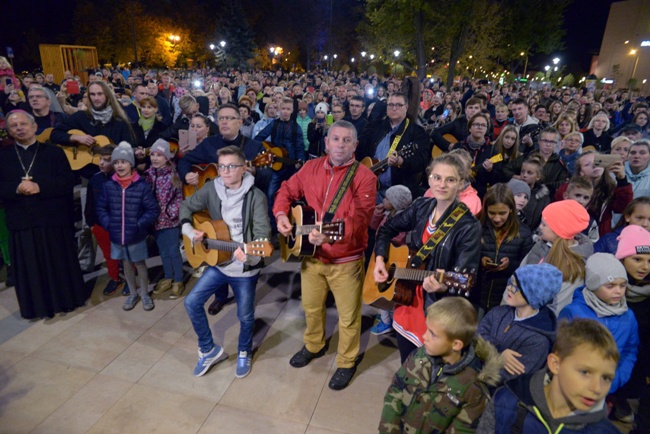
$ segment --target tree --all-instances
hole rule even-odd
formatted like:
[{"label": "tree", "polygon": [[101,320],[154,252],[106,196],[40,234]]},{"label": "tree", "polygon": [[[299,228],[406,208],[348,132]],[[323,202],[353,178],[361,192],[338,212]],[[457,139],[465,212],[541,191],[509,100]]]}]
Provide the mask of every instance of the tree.
[{"label": "tree", "polygon": [[226,54],[226,63],[230,66],[238,68],[248,68],[248,61],[254,57],[254,52],[257,47],[254,41],[254,33],[249,25],[243,9],[240,3],[232,0],[224,2],[218,21],[217,29],[218,41],[222,40],[226,42],[225,50]]}]

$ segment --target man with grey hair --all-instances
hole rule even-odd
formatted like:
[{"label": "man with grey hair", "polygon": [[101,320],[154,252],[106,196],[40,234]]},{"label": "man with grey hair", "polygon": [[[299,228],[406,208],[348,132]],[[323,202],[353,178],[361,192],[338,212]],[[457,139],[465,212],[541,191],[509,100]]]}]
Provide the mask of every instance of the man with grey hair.
[{"label": "man with grey hair", "polygon": [[306,201],[306,205],[314,210],[316,223],[327,223],[341,219],[345,224],[341,239],[334,239],[315,229],[308,234],[308,242],[316,248],[314,257],[304,257],[301,268],[302,303],[306,318],[305,345],[291,358],[290,363],[295,368],[304,367],[314,359],[322,356],[328,351],[325,329],[327,292],[331,290],[336,302],[339,320],[339,336],[336,362],[338,367],[330,381],[329,387],[334,390],[341,390],[348,386],[356,370],[356,360],[360,347],[361,315],[361,293],[364,276],[364,253],[368,240],[368,227],[374,210],[377,179],[369,169],[354,160],[357,145],[357,135],[354,126],[346,121],[337,121],[329,129],[325,140],[327,156],[307,161],[300,171],[283,183],[276,197],[273,212],[277,222],[277,230],[285,237],[291,236],[293,228],[288,216],[292,202],[302,198]]},{"label": "man with grey hair", "polygon": [[63,150],[58,147],[45,145],[36,141],[35,135],[37,127],[34,117],[23,111],[13,111],[6,117],[6,126],[17,144],[0,149],[0,200],[4,202],[7,226],[10,232],[9,242],[11,262],[15,277],[15,286],[21,317],[28,319],[50,318],[60,312],[69,312],[84,305],[91,292],[85,288],[78,260],[73,230],[73,194],[74,176]]},{"label": "man with grey hair", "polygon": [[[179,137],[179,130],[188,130],[189,128],[190,121],[193,115],[199,112],[199,104],[192,95],[186,94],[181,97],[178,102],[181,114],[169,128],[161,134],[161,138],[168,141],[171,140],[178,141]],[[206,119],[210,130],[209,137],[218,134],[218,128],[216,124],[208,119]]]},{"label": "man with grey hair", "polygon": [[33,84],[28,91],[28,99],[30,108],[29,112],[33,116],[38,127],[36,133],[39,135],[48,128],[53,128],[55,124],[63,120],[65,116],[58,102],[50,90],[40,85]]}]

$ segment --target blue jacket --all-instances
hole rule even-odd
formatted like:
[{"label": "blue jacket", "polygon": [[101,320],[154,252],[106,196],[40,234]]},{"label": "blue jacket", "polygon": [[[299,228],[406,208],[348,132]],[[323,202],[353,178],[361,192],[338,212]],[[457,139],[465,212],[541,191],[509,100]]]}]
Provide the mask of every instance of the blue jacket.
[{"label": "blue jacket", "polygon": [[[522,321],[515,321],[515,310],[512,306],[503,305],[492,308],[481,321],[478,328],[478,333],[481,337],[495,346],[501,354],[505,349],[510,349],[523,355],[519,360],[525,367],[525,373],[535,372],[545,366],[546,359],[554,343],[557,321],[554,313],[546,306],[541,307],[537,315]],[[502,379],[507,380],[515,377],[502,368],[500,374]]]},{"label": "blue jacket", "polygon": [[615,256],[618,246],[618,242],[617,238],[619,237],[621,233],[625,226],[623,226],[601,237],[594,245],[594,253],[609,253]]},{"label": "blue jacket", "polygon": [[102,192],[97,203],[97,215],[101,226],[109,232],[111,242],[122,245],[127,245],[137,243],[147,238],[149,228],[155,221],[159,213],[159,208],[155,197],[149,185],[136,174],[133,182],[124,190],[117,180],[117,175],[113,176],[110,182],[104,182]]},{"label": "blue jacket", "polygon": [[596,320],[605,326],[612,334],[616,342],[620,355],[620,359],[617,366],[616,374],[611,386],[610,393],[614,393],[630,379],[637,357],[639,341],[638,325],[634,313],[629,308],[624,314],[604,317],[598,317],[596,313],[586,302],[582,292],[585,287],[583,286],[574,291],[573,301],[560,312],[559,319],[565,318],[570,320],[574,318],[586,318]]},{"label": "blue jacket", "polygon": [[270,123],[253,138],[258,141],[265,140],[270,134],[272,145],[285,148],[288,152],[288,158],[294,160],[306,161],[306,155],[303,134],[301,129],[294,119],[287,121],[283,121],[279,119],[275,119]]},{"label": "blue jacket", "polygon": [[572,434],[580,433],[589,434],[616,434],[620,432],[608,421],[606,407],[589,412],[565,417],[560,419],[553,419],[544,395],[544,383],[547,379],[547,373],[545,369],[537,372],[532,375],[524,375],[509,381],[502,387],[497,390],[485,410],[476,430],[476,434],[547,434],[551,433]]},{"label": "blue jacket", "polygon": [[103,190],[103,184],[111,180],[112,172],[107,174],[100,171],[94,174],[90,179],[88,183],[86,199],[86,204],[84,210],[84,216],[86,220],[86,224],[91,227],[98,223],[98,220],[96,210],[96,204]]}]

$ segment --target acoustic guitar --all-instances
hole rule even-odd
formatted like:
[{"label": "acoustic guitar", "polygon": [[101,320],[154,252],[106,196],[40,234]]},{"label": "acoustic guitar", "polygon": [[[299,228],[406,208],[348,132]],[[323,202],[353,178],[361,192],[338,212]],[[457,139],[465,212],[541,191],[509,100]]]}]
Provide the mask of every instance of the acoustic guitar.
[{"label": "acoustic guitar", "polygon": [[[207,213],[197,213],[194,220],[196,229],[205,233],[205,237],[202,241],[193,243],[187,236],[183,236],[186,256],[189,263],[192,267],[197,268],[204,264],[212,266],[218,265],[227,261],[231,260],[233,253],[237,248],[241,248],[245,254],[253,256],[268,257],[273,253],[273,245],[267,240],[262,240],[245,243],[239,243],[230,240],[228,227],[224,221],[220,220],[211,220]],[[195,224],[198,219],[199,223]]]},{"label": "acoustic guitar", "polygon": [[285,164],[294,165],[301,165],[305,162],[288,158],[288,152],[285,148],[273,145],[272,143],[263,141],[262,143],[265,149],[261,154],[268,154],[268,157],[271,161],[271,163],[267,165],[270,166],[272,170],[277,171],[281,170]]},{"label": "acoustic guitar", "polygon": [[[197,185],[183,184],[183,197],[186,198],[190,196],[200,189],[207,182],[218,177],[218,165],[214,162],[209,164],[191,165],[191,173],[198,173],[199,177]],[[265,167],[272,164],[272,159],[271,154],[261,153],[252,160],[246,162],[247,167]]]},{"label": "acoustic guitar", "polygon": [[[432,154],[431,152],[432,159],[434,159],[441,155],[444,152],[438,146],[434,145],[432,148]],[[446,140],[451,144],[456,144],[458,141],[454,135],[450,134],[444,134],[443,137]]]},{"label": "acoustic guitar", "polygon": [[345,224],[343,220],[338,220],[328,223],[316,223],[316,212],[307,206],[297,205],[292,207],[288,217],[292,225],[292,231],[289,237],[282,236],[281,234],[279,238],[281,251],[281,258],[285,263],[291,255],[299,257],[310,256],[315,255],[316,247],[309,242],[308,237],[309,233],[315,229],[335,241],[343,238],[345,229]]},{"label": "acoustic guitar", "polygon": [[[112,142],[108,137],[101,135],[97,136],[94,136],[94,143],[90,146],[82,144],[66,145],[57,145],[62,148],[71,166],[72,170],[79,170],[90,164],[99,164],[99,154],[96,153],[98,148],[112,144]],[[83,131],[74,129],[68,131],[68,134],[73,135],[87,135]]]},{"label": "acoustic guitar", "polygon": [[36,135],[36,140],[41,143],[45,143],[50,141],[50,137],[53,130],[53,129],[54,128],[50,127],[42,131],[40,134]]},{"label": "acoustic guitar", "polygon": [[421,285],[425,278],[433,275],[437,281],[446,285],[450,294],[458,294],[468,297],[471,289],[474,285],[474,272],[461,271],[446,271],[442,270],[430,271],[423,268],[410,268],[410,252],[408,246],[395,247],[391,244],[386,262],[386,268],[389,276],[386,282],[376,284],[373,274],[376,260],[373,252],[365,277],[363,289],[363,303],[387,310],[391,308],[396,304],[407,305],[412,305],[416,285]]},{"label": "acoustic guitar", "polygon": [[[360,165],[361,164],[369,168],[374,174],[381,173],[387,170],[388,166],[388,156],[380,161],[379,161],[370,157],[366,157],[360,161]],[[418,148],[418,144],[411,142],[395,152],[398,157],[407,158],[413,155]]]},{"label": "acoustic guitar", "polygon": [[[500,162],[504,161],[503,155],[499,153],[489,158],[488,161],[489,161],[494,164]],[[476,169],[475,165],[472,165],[472,167],[470,171],[471,176],[475,178],[478,174],[478,170]]]}]

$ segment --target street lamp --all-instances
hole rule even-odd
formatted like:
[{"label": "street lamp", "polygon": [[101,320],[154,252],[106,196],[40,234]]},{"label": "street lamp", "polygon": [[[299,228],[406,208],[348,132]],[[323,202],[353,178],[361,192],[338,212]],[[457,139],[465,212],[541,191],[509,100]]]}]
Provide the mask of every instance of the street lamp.
[{"label": "street lamp", "polygon": [[544,67],[545,71],[549,71],[550,70],[550,66],[548,65],[547,65]]},{"label": "street lamp", "polygon": [[211,50],[214,50],[215,49],[215,45],[214,44],[210,44],[209,46]]},{"label": "street lamp", "polygon": [[362,51],[361,54],[361,56],[365,58],[367,54],[365,51]]},{"label": "street lamp", "polygon": [[180,36],[171,34],[173,35],[168,36],[171,42],[172,48],[175,48],[176,45],[180,40],[181,39]]},{"label": "street lamp", "polygon": [[557,58],[557,57],[553,59],[553,64],[556,65],[560,62],[560,58]]},{"label": "street lamp", "polygon": [[226,45],[226,42],[222,40],[222,42],[221,40],[219,44],[223,49]]},{"label": "street lamp", "polygon": [[635,78],[636,70],[637,68],[640,55],[640,54],[637,49],[632,49],[629,54],[632,55],[636,55],[636,58],[635,63],[633,69],[632,76],[631,74],[630,80],[634,78]]},{"label": "street lamp", "polygon": [[399,50],[395,50],[394,53],[393,53],[396,58],[399,57],[400,53],[400,51]]},{"label": "street lamp", "polygon": [[374,60],[375,56],[374,54],[371,54],[370,57],[371,60]]}]

